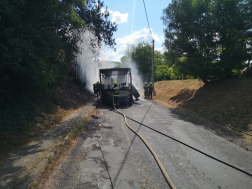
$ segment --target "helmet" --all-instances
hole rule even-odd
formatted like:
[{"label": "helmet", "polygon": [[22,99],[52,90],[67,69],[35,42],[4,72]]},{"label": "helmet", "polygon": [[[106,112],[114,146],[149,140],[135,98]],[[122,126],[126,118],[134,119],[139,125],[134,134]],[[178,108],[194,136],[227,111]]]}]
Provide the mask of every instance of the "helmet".
[{"label": "helmet", "polygon": [[96,82],[99,83],[99,81]]},{"label": "helmet", "polygon": [[145,82],[145,85],[147,85],[147,82]]},{"label": "helmet", "polygon": [[152,85],[152,82],[148,83],[151,85]]},{"label": "helmet", "polygon": [[115,80],[114,85],[117,85],[117,82]]}]

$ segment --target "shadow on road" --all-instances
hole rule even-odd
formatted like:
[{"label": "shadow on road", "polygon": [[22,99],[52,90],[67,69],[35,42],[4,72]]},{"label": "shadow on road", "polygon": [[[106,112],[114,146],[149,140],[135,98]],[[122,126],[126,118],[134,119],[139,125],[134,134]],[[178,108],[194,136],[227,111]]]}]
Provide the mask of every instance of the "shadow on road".
[{"label": "shadow on road", "polygon": [[187,112],[184,110],[180,108],[171,108],[170,110],[177,119],[180,119],[191,123],[197,126],[199,126],[211,131],[212,132],[218,135],[226,138],[230,138],[230,140],[235,139],[242,138],[242,135],[239,133],[234,132],[234,131],[217,124],[213,122],[207,120],[196,115],[192,113]]},{"label": "shadow on road", "polygon": [[[130,144],[130,145],[127,151],[120,167],[117,173],[116,174],[115,179],[114,177],[113,183],[117,183],[115,182],[117,181],[120,174],[124,166],[129,154],[131,148],[137,136],[138,135],[134,135],[134,136],[131,143]],[[153,103],[152,103],[146,112],[141,122],[142,124],[145,118]],[[139,131],[142,125],[140,123],[139,126],[137,130],[135,131],[137,132]]]}]

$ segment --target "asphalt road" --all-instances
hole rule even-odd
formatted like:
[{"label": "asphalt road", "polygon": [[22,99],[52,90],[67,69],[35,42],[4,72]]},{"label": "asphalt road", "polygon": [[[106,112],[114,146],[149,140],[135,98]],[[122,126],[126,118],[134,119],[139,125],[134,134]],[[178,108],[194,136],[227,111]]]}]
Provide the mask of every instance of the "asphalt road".
[{"label": "asphalt road", "polygon": [[[128,188],[169,188],[169,187],[152,155],[147,148],[139,138],[127,128],[121,115],[117,114],[105,107],[99,105],[99,119],[90,122],[89,128],[91,128],[88,135],[86,131],[78,142],[76,146],[71,152],[70,157],[62,162],[61,166],[55,175],[43,186],[49,188],[113,188],[117,189]],[[215,188],[252,189],[252,178],[240,172],[207,157],[166,137],[152,131],[128,119],[128,123],[144,137],[156,153],[177,189],[192,189],[197,188],[201,189]],[[197,125],[182,119],[178,116],[174,114],[168,109],[154,103],[150,100],[141,99],[131,106],[118,108],[120,111],[124,112],[127,116],[190,145],[210,155],[227,162],[248,172],[252,173],[252,153],[245,150],[219,137]]]},{"label": "asphalt road", "polygon": [[[145,138],[157,154],[174,184],[178,188],[248,188],[252,188],[252,178],[234,169],[215,161],[166,137],[152,131],[130,120],[128,122],[133,128],[138,130],[141,135]],[[139,101],[139,105],[134,105],[130,108],[122,110],[126,115],[140,122],[192,146],[212,156],[243,169],[248,172],[252,173],[252,153],[245,150],[231,143],[196,125],[181,119],[169,110],[149,101],[143,99]],[[164,183],[161,187],[165,187]]]}]

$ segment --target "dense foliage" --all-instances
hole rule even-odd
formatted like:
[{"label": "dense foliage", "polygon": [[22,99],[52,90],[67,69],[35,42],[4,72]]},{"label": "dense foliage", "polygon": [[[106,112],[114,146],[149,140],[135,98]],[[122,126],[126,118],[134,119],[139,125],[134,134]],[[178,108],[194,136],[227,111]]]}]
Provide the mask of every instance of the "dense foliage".
[{"label": "dense foliage", "polygon": [[97,47],[101,48],[102,42],[106,45],[114,48],[115,44],[116,46],[115,39],[112,38],[114,32],[117,31],[117,25],[114,23],[108,20],[109,15],[109,11],[107,8],[103,13],[102,10],[103,6],[104,8],[104,3],[99,0],[97,5],[95,0],[89,0],[88,6],[84,8],[82,6],[78,11],[79,16],[84,20],[85,20],[86,24],[91,32],[96,36],[98,41],[98,46],[96,42],[92,40],[91,43],[93,47],[97,48]]},{"label": "dense foliage", "polygon": [[[135,46],[132,44],[127,46],[125,50],[125,54],[121,59],[121,64],[122,66],[127,65],[126,61],[134,62],[139,70],[139,74],[143,77],[144,81],[148,81],[149,82],[151,81],[152,63],[152,47],[148,43],[142,42]],[[162,53],[158,51],[154,51],[155,75],[155,81],[167,80],[174,79],[182,79],[182,75],[177,67],[175,67],[170,56],[167,56],[167,53],[162,54]]]},{"label": "dense foliage", "polygon": [[139,73],[143,78],[144,80],[149,81],[151,77],[152,58],[152,47],[148,44],[144,42],[140,43],[136,46],[132,44],[127,46],[125,50],[126,54],[122,57],[121,58],[121,66],[128,65],[128,64],[124,62],[132,62],[136,63],[136,65],[139,71]]},{"label": "dense foliage", "polygon": [[234,71],[239,72],[246,66],[245,62],[251,60],[251,42],[252,32],[251,28],[252,4],[252,0],[178,0],[173,0],[172,2],[163,12],[162,20],[166,26],[165,33],[165,45],[176,66],[180,69],[181,73],[188,74],[197,77],[199,77],[206,83],[217,78],[230,77]]},{"label": "dense foliage", "polygon": [[98,3],[92,0],[45,0],[41,1],[35,0],[1,0],[0,3],[0,83],[0,93],[4,91],[12,91],[18,89],[34,89],[38,87],[47,87],[65,78],[73,65],[76,55],[79,51],[78,43],[81,39],[81,33],[89,29],[93,32],[98,39],[100,45],[102,41],[109,46],[114,47],[115,43],[113,36],[113,32],[117,30],[116,25],[107,20],[109,15],[108,11],[102,14],[101,9],[104,5],[103,2],[98,1]]}]

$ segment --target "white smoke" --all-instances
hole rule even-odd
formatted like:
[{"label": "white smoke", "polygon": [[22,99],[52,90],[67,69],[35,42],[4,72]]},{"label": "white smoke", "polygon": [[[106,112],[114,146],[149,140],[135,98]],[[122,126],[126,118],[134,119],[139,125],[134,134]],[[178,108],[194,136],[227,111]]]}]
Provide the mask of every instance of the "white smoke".
[{"label": "white smoke", "polygon": [[115,62],[110,61],[106,60],[99,60],[99,67],[100,69],[109,68],[113,68],[117,66]]},{"label": "white smoke", "polygon": [[[90,45],[91,39],[96,41],[96,39],[93,34],[89,31],[84,31],[86,32],[82,34],[82,42],[78,42],[80,43],[78,44],[81,49],[81,53],[77,55],[77,61],[76,59],[77,64],[76,73],[78,80],[82,83],[84,83],[87,89],[92,92],[93,90],[93,84],[99,81],[99,71],[98,67],[99,61],[98,62],[97,57],[99,54],[99,49],[95,49]],[[92,51],[95,50],[95,53]]]},{"label": "white smoke", "polygon": [[100,53],[100,49],[95,48],[95,50],[90,44],[91,38],[92,40],[97,42],[97,38],[89,31],[84,31],[86,32],[82,34],[82,42],[78,42],[80,43],[78,44],[81,49],[81,53],[78,54],[76,62],[77,64],[75,71],[75,73],[78,79],[81,83],[85,84],[85,86],[91,93],[93,90],[93,84],[100,80],[99,75],[99,69],[104,68],[112,68],[116,66],[116,64],[110,61],[102,60],[101,62],[98,58]]},{"label": "white smoke", "polygon": [[135,61],[132,60],[127,58],[124,62],[123,61],[122,67],[127,67],[131,68],[132,78],[132,84],[136,87],[134,88],[139,89],[143,88],[143,82],[142,78],[138,72],[138,69],[136,64]]},{"label": "white smoke", "polygon": [[[77,64],[75,68],[75,73],[77,78],[81,83],[85,84],[85,86],[91,93],[93,90],[93,84],[100,80],[99,75],[99,69],[106,68],[112,68],[116,67],[116,63],[112,61],[106,60],[99,60],[98,58],[100,53],[100,49],[95,49],[90,45],[90,43],[91,39],[95,41],[97,40],[95,36],[89,31],[84,31],[86,32],[82,34],[82,42],[79,42],[79,47],[81,48],[81,52],[77,56],[76,62]],[[141,89],[143,86],[143,81],[141,77],[138,72],[137,66],[135,62],[131,60],[128,59],[123,63],[122,67],[127,67],[131,68],[132,79],[132,83],[137,89]],[[95,53],[93,53],[94,51],[95,50]]]}]

